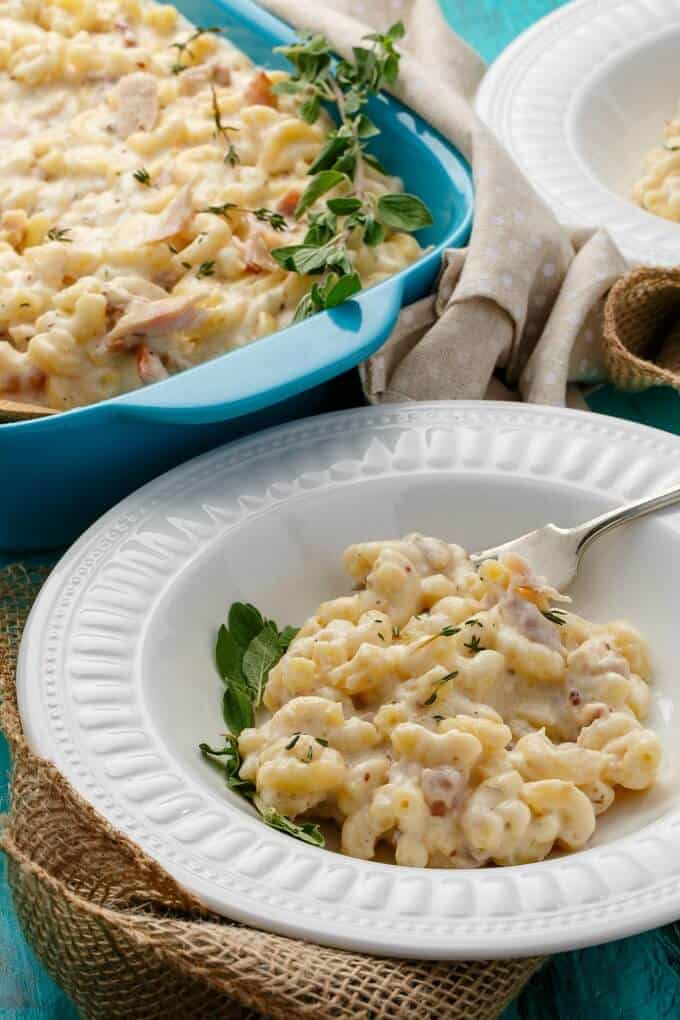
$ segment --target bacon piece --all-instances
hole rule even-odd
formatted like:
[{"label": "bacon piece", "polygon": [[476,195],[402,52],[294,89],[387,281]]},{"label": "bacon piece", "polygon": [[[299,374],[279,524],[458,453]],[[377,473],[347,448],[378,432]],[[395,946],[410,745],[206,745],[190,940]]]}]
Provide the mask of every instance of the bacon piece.
[{"label": "bacon piece", "polygon": [[184,228],[193,215],[192,197],[189,184],[183,186],[172,200],[160,214],[151,218],[143,227],[139,236],[139,243],[144,244],[157,242],[172,237]]},{"label": "bacon piece", "polygon": [[121,78],[117,86],[119,105],[116,120],[116,129],[119,137],[126,138],[137,130],[152,130],[158,114],[158,86],[156,78],[151,74],[144,72],[135,72]]},{"label": "bacon piece", "polygon": [[145,385],[162,380],[168,377],[168,373],[160,358],[145,345],[141,343],[136,352],[136,361],[138,373],[141,380]]},{"label": "bacon piece", "polygon": [[253,273],[268,272],[274,271],[279,267],[272,257],[266,243],[264,234],[259,223],[254,223],[251,228],[247,239],[243,247],[243,252],[246,270]]},{"label": "bacon piece", "polygon": [[244,94],[244,98],[246,105],[262,105],[277,108],[277,99],[271,90],[271,80],[267,74],[263,71],[258,71],[251,80],[246,89]]},{"label": "bacon piece", "polygon": [[301,193],[295,189],[291,189],[285,193],[276,205],[276,211],[289,218],[292,218],[300,198]]},{"label": "bacon piece", "polygon": [[139,336],[160,336],[190,328],[203,320],[206,312],[195,306],[195,296],[178,296],[150,302],[139,300],[132,301],[128,309],[108,335],[106,345],[111,351],[120,351],[134,348],[139,345]]}]

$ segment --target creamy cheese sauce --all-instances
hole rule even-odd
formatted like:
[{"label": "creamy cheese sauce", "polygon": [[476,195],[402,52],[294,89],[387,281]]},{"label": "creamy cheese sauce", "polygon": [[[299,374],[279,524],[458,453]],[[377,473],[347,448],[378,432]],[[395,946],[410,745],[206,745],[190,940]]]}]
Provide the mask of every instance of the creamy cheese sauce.
[{"label": "creamy cheese sauce", "polygon": [[342,851],[363,859],[380,858],[382,847],[391,846],[397,863],[412,866],[475,867],[487,864],[509,865],[541,860],[555,847],[573,850],[585,845],[595,829],[596,817],[612,804],[617,786],[641,791],[655,783],[662,748],[656,735],[642,726],[649,704],[649,655],[643,638],[627,623],[594,624],[550,603],[569,601],[548,586],[516,555],[475,567],[460,547],[414,533],[401,540],[352,545],[345,553],[345,566],[359,590],[321,605],[303,627],[269,677],[263,701],[271,716],[240,734],[241,778],[252,780],[263,803],[290,817],[332,818],[340,825]]},{"label": "creamy cheese sauce", "polygon": [[[0,0],[0,396],[66,409],[132,390],[241,346],[291,323],[296,305],[314,281],[280,269],[269,254],[271,248],[300,242],[307,228],[291,218],[297,199],[309,182],[308,169],[326,141],[331,125],[325,114],[312,126],[300,119],[298,96],[273,94],[272,85],[287,75],[259,70],[225,38],[209,32],[199,34],[172,6],[127,0]],[[367,287],[411,264],[422,252],[411,235],[394,231],[376,248],[351,240],[351,259]],[[266,207],[285,215],[285,231],[277,231],[251,213],[233,210],[222,216],[202,210],[229,202],[249,211]],[[365,189],[378,194],[401,189],[401,183],[366,167]],[[228,158],[231,145],[238,155],[232,166]]]}]

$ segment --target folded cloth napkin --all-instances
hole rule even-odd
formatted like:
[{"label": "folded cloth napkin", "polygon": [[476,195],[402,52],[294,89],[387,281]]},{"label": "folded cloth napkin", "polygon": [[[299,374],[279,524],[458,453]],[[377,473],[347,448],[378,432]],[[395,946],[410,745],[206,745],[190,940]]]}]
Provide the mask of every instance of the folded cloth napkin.
[{"label": "folded cloth napkin", "polygon": [[628,266],[605,230],[568,235],[469,103],[486,69],[480,57],[451,30],[435,0],[261,0],[262,5],[298,28],[324,34],[342,56],[351,56],[351,50],[370,30],[384,29],[401,17],[406,27],[400,73],[392,92],[455,144],[472,165],[476,198],[474,227],[468,248],[447,251],[436,294],[403,310],[391,338],[360,370],[366,396],[373,403],[444,398],[510,397],[512,393],[493,375],[498,370],[526,401],[564,405],[568,381],[597,382],[605,377],[600,347],[604,298],[614,282]]}]

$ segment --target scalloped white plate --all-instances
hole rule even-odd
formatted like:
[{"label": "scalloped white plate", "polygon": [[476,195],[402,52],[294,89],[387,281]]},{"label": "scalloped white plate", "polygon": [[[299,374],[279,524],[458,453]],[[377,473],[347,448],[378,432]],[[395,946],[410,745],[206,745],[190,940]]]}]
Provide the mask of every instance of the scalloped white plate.
[{"label": "scalloped white plate", "polygon": [[644,211],[630,200],[631,186],[640,175],[647,152],[662,142],[664,121],[672,115],[680,98],[680,74],[677,55],[680,50],[680,0],[575,0],[539,21],[512,43],[490,67],[477,94],[476,107],[560,219],[570,227],[607,226],[627,257],[654,265],[680,264],[680,226]]},{"label": "scalloped white plate", "polygon": [[663,777],[654,792],[624,798],[600,821],[592,846],[581,852],[529,866],[463,871],[423,871],[358,860],[310,847],[265,827],[200,758],[197,743],[219,739],[221,686],[212,661],[214,636],[227,606],[235,599],[250,599],[280,621],[300,622],[321,600],[347,588],[339,557],[347,543],[421,530],[480,549],[550,520],[567,526],[625,500],[680,483],[680,441],[664,433],[594,415],[566,410],[499,404],[456,402],[355,410],[281,427],[207,454],[157,479],[110,511],[73,546],[51,574],[31,614],[21,648],[18,679],[22,720],[31,746],[55,764],[98,811],[217,911],[267,929],[360,951],[428,958],[484,958],[558,951],[626,935],[680,916],[680,788],[677,778],[680,723],[677,708],[677,579],[680,575],[680,514],[665,513],[602,538],[586,556],[574,592],[579,609],[597,619],[626,616],[650,637],[657,664],[651,723],[661,734],[666,754]]}]

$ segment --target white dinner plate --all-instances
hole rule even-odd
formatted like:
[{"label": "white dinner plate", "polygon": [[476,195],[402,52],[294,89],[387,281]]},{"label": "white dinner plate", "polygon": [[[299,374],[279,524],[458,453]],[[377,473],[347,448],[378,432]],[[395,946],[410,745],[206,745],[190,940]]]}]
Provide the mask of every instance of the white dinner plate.
[{"label": "white dinner plate", "polygon": [[619,796],[587,849],[534,865],[474,870],[420,870],[357,860],[299,842],[262,824],[245,801],[229,792],[197,750],[198,741],[219,741],[221,684],[212,660],[216,630],[233,600],[250,600],[281,623],[299,623],[323,600],[348,589],[340,554],[349,542],[400,536],[414,528],[476,549],[498,543],[550,520],[569,526],[619,503],[680,483],[680,441],[664,433],[590,413],[508,404],[454,402],[354,410],[280,427],[207,454],[153,481],[106,514],[72,547],[52,572],[31,614],[21,646],[18,678],[21,716],[32,749],[51,760],[98,811],[217,912],[271,930],[355,950],[428,958],[485,958],[557,951],[616,938],[680,917],[680,820],[678,674],[678,579],[680,575],[680,514],[666,512],[605,536],[588,551],[573,592],[577,609],[597,620],[627,617],[649,637],[656,665],[651,725],[662,736],[665,758],[660,784],[650,793]]},{"label": "white dinner plate", "polygon": [[624,253],[632,259],[658,265],[680,264],[680,226],[642,210],[630,200],[631,187],[641,175],[647,151],[662,144],[664,123],[672,116],[680,99],[680,0],[576,0],[543,18],[515,40],[492,65],[482,82],[475,102],[479,111],[559,218],[569,227],[607,226]]}]

